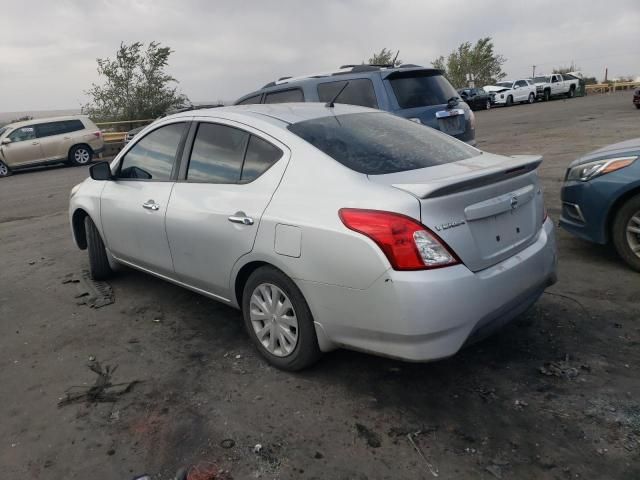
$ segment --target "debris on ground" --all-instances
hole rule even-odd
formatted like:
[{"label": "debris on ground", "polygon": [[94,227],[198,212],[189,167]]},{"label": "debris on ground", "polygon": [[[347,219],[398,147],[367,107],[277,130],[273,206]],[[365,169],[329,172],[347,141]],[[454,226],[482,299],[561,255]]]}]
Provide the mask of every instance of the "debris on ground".
[{"label": "debris on ground", "polygon": [[220,442],[220,446],[225,449],[229,449],[234,447],[236,443],[235,442],[233,439],[227,438],[228,439],[224,439]]},{"label": "debris on ground", "polygon": [[379,436],[374,432],[364,425],[356,422],[355,426],[358,434],[361,438],[365,439],[368,445],[373,448],[378,448],[381,446],[381,442]]},{"label": "debris on ground", "polygon": [[115,402],[121,396],[131,391],[136,384],[141,382],[138,380],[116,384],[112,383],[112,377],[117,369],[117,366],[112,367],[108,365],[104,367],[96,360],[88,362],[88,368],[98,375],[93,385],[89,387],[81,386],[74,386],[69,388],[65,393],[65,397],[58,402],[58,407],[61,407],[80,402],[93,403]]},{"label": "debris on ground", "polygon": [[256,444],[253,449],[254,453],[259,453],[261,452],[263,447],[262,446],[261,444]]},{"label": "debris on ground", "polygon": [[101,281],[96,281],[91,278],[89,272],[85,270],[79,277],[73,276],[68,276],[63,279],[62,284],[75,283],[77,288],[78,292],[75,296],[78,305],[87,305],[92,308],[100,308],[114,303],[115,299],[113,291],[111,287],[107,282]]},{"label": "debris on ground", "polygon": [[566,355],[565,359],[561,361],[550,362],[546,362],[539,368],[539,372],[547,376],[554,376],[571,380],[577,377],[581,370],[588,371],[592,369],[587,365],[580,365],[579,368],[570,364],[569,355]]},{"label": "debris on ground", "polygon": [[514,403],[515,408],[519,410],[521,410],[529,405],[527,401],[516,399]]},{"label": "debris on ground", "polygon": [[228,470],[222,469],[212,462],[201,462],[186,468],[182,468],[176,473],[175,480],[233,480]]},{"label": "debris on ground", "polygon": [[418,431],[416,432],[407,434],[407,438],[409,442],[424,462],[427,468],[431,474],[435,477],[439,476],[437,467],[432,464],[423,452],[413,438],[421,434],[423,432]]}]

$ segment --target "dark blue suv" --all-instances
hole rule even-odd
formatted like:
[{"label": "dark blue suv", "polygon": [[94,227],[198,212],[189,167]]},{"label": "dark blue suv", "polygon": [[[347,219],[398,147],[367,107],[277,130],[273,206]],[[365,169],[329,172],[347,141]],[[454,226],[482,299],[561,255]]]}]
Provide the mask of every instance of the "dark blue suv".
[{"label": "dark blue suv", "polygon": [[284,77],[238,99],[235,105],[265,103],[308,102],[329,102],[339,93],[336,103],[357,105],[384,110],[394,114],[440,130],[475,146],[475,117],[469,106],[460,99],[457,92],[439,70],[410,65],[395,67],[380,65],[344,65],[338,71],[299,77]]}]

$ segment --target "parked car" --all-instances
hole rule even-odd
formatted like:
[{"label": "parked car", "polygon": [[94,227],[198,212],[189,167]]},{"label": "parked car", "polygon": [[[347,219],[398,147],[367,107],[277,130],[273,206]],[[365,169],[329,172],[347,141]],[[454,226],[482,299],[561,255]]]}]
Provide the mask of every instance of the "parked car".
[{"label": "parked car", "polygon": [[572,75],[566,74],[553,74],[551,75],[542,75],[534,77],[532,80],[536,87],[536,94],[537,98],[547,101],[556,96],[565,96],[569,98],[574,98],[579,87],[580,79]]},{"label": "parked car", "polygon": [[[192,105],[188,107],[170,111],[166,115],[162,115],[158,118],[162,118],[165,116],[177,113],[188,111],[204,109],[215,108],[223,106],[222,104],[210,104],[212,105],[205,104],[200,105]],[[147,126],[145,125],[129,130],[124,138],[124,144],[126,144],[132,140],[134,136],[141,132]]]},{"label": "parked car", "polygon": [[480,110],[478,109],[489,110],[494,102],[493,95],[481,88],[465,88],[463,89],[459,89],[458,92],[463,101],[469,105],[472,110]]},{"label": "parked car", "polygon": [[38,165],[65,162],[75,165],[85,165],[91,162],[94,155],[101,153],[104,149],[104,143],[100,129],[86,116],[67,116],[61,117],[27,120],[6,125],[0,129],[0,177],[6,177],[14,170]]},{"label": "parked car", "polygon": [[242,310],[247,331],[263,356],[276,367],[293,370],[313,364],[321,353],[341,346],[416,362],[454,355],[465,343],[484,336],[526,310],[555,279],[556,251],[552,222],[545,215],[538,172],[541,156],[504,157],[483,152],[440,132],[381,111],[356,106],[301,103],[231,107],[178,114],[156,122],[139,134],[111,163],[101,162],[91,166],[91,177],[71,190],[69,214],[75,243],[88,251],[91,276],[104,280],[119,262],[148,272]]},{"label": "parked car", "polygon": [[510,106],[516,103],[534,103],[536,96],[536,88],[530,80],[526,79],[520,79],[512,81],[507,81],[499,82],[494,85],[490,85],[483,87],[485,91],[494,94],[494,103],[498,105],[503,105]]},{"label": "parked car", "polygon": [[633,102],[637,109],[640,109],[640,88],[634,91],[633,100]]},{"label": "parked car", "polygon": [[561,192],[562,206],[561,226],[570,233],[586,240],[600,244],[611,242],[622,259],[633,268],[640,272],[640,137],[605,147],[590,153],[572,162],[567,171]]},{"label": "parked car", "polygon": [[301,77],[284,77],[238,99],[236,105],[263,103],[304,102],[327,102],[339,95],[335,102],[380,109],[439,130],[475,146],[475,117],[470,108],[464,103],[459,101],[458,93],[439,70],[412,65],[404,65],[397,67],[378,65],[345,65],[336,71],[320,73]]}]

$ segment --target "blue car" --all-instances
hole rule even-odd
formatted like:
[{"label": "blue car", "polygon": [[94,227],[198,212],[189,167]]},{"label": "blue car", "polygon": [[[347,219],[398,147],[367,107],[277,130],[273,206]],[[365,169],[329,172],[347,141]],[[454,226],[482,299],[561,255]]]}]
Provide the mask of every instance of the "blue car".
[{"label": "blue car", "polygon": [[612,243],[623,260],[636,270],[640,270],[640,138],[611,145],[592,152],[572,162],[567,171],[564,184],[561,191],[562,207],[560,226],[572,234],[589,241],[601,244]]}]

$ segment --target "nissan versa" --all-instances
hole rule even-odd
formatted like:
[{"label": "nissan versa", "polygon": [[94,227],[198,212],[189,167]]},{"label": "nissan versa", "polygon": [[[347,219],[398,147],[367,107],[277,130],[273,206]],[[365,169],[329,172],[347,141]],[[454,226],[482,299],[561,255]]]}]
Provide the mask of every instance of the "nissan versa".
[{"label": "nissan versa", "polygon": [[75,243],[88,251],[91,273],[96,280],[108,277],[119,263],[135,267],[240,309],[249,335],[265,358],[280,369],[297,370],[313,364],[323,352],[342,347],[413,361],[426,361],[454,355],[465,343],[483,336],[527,310],[556,278],[556,249],[552,222],[546,217],[537,169],[541,156],[500,156],[483,152],[438,131],[378,110],[338,104],[303,103],[249,105],[182,113],[161,119],[143,130],[110,164],[103,162],[92,165],[90,178],[72,189],[69,212]]}]

